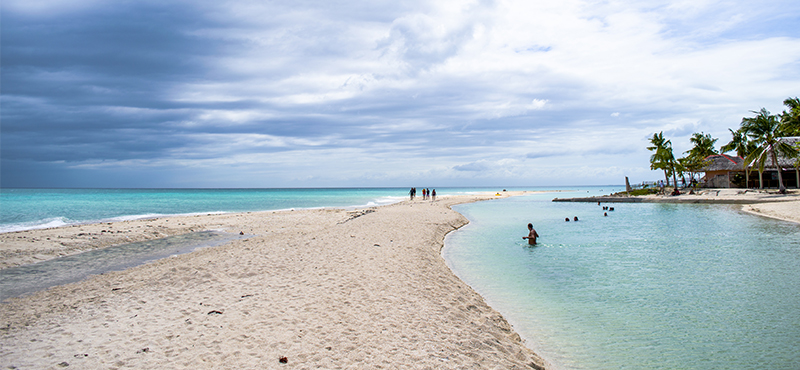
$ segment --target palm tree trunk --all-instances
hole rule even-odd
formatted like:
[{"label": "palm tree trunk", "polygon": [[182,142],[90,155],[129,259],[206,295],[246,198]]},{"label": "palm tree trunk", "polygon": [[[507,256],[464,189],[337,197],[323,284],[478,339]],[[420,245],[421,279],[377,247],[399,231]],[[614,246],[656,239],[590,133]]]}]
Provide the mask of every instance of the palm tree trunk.
[{"label": "palm tree trunk", "polygon": [[749,188],[749,171],[746,167],[745,169],[746,177],[746,185],[745,187],[746,189]]},{"label": "palm tree trunk", "polygon": [[782,170],[777,160],[777,157],[774,149],[771,149],[770,152],[772,159],[778,173],[779,189],[779,191],[782,195],[786,193],[786,189],[783,184],[782,171]]},{"label": "palm tree trunk", "polygon": [[675,194],[680,194],[677,183],[676,173],[675,168],[673,163],[672,165],[672,169],[673,185],[675,190],[674,191]]},{"label": "palm tree trunk", "polygon": [[762,174],[763,172],[760,168],[759,170],[759,189],[763,189]]}]

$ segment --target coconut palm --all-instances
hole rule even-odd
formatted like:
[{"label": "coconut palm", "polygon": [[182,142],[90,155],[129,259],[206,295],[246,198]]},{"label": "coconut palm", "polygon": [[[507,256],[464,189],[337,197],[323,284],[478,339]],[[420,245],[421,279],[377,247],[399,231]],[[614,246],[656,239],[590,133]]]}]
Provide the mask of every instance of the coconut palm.
[{"label": "coconut palm", "polygon": [[[787,98],[783,103],[789,110],[784,110],[781,116],[781,121],[784,126],[784,133],[788,136],[800,136],[800,99],[796,97],[792,98]],[[797,188],[800,188],[800,156],[795,157],[795,167]],[[800,151],[800,144],[798,144],[796,148]]]},{"label": "coconut palm", "polygon": [[742,119],[741,129],[750,139],[756,145],[756,149],[745,158],[745,165],[755,162],[758,166],[760,174],[763,170],[768,157],[776,167],[778,173],[779,189],[781,194],[785,194],[786,190],[783,182],[782,171],[777,159],[778,154],[784,155],[791,158],[797,156],[798,152],[797,148],[787,143],[780,140],[780,136],[785,133],[786,127],[775,115],[771,115],[764,107],[759,111],[751,111],[757,116],[753,117],[746,117]]},{"label": "coconut palm", "polygon": [[673,180],[677,190],[676,171],[676,161],[674,157],[670,140],[665,139],[662,131],[657,134],[653,134],[653,136],[650,140],[651,146],[646,148],[649,150],[654,152],[650,159],[652,170],[660,169],[664,171],[666,183],[669,186],[669,174],[672,174]]},{"label": "coconut palm", "polygon": [[684,172],[689,172],[691,180],[694,180],[697,173],[702,171],[703,167],[704,167],[709,163],[704,159],[699,158],[692,156],[685,156],[687,157],[679,158],[677,161]]},{"label": "coconut palm", "polygon": [[800,99],[796,98],[787,98],[783,103],[789,110],[784,110],[780,116],[783,127],[785,136],[800,136]]},{"label": "coconut palm", "polygon": [[690,140],[694,145],[689,151],[683,152],[689,154],[684,158],[678,159],[678,163],[686,170],[690,172],[694,177],[694,173],[699,172],[701,168],[707,165],[707,158],[718,153],[714,148],[717,139],[712,138],[710,134],[698,133],[694,133],[690,139]]},{"label": "coconut palm", "polygon": [[690,150],[686,152],[689,156],[694,157],[698,159],[704,159],[711,155],[715,155],[719,153],[714,149],[715,142],[719,139],[712,138],[710,134],[698,133],[694,133],[690,139],[690,141],[695,145]]},{"label": "coconut palm", "polygon": [[[732,135],[732,140],[720,148],[720,152],[724,153],[731,151],[735,151],[738,157],[745,158],[756,149],[755,143],[749,140],[745,132],[741,128],[735,131],[731,129],[729,129]],[[745,164],[746,184],[749,184],[749,170]]]}]

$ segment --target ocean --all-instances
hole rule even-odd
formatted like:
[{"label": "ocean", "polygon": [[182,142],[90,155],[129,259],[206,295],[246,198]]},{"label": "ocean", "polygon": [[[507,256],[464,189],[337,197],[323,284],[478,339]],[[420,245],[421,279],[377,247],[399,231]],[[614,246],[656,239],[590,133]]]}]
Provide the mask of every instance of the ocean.
[{"label": "ocean", "polygon": [[[472,222],[446,238],[443,256],[453,271],[503,314],[534,350],[561,369],[798,369],[800,354],[800,225],[742,213],[737,206],[684,204],[640,204],[553,203],[554,194],[539,194],[454,206]],[[541,237],[537,246],[531,248],[524,239],[530,221]],[[614,211],[602,211],[602,206],[614,207]],[[579,221],[564,222],[577,216]]]},{"label": "ocean", "polygon": [[[119,221],[180,215],[335,207],[342,208],[353,208],[385,205],[408,199],[409,188],[295,188],[291,189],[0,189],[0,233],[90,223]],[[499,191],[503,188],[436,188],[438,195]],[[602,188],[562,187],[557,189],[583,192]],[[530,187],[526,188],[505,188],[509,190],[550,190],[555,188]],[[422,188],[417,189],[420,197]]]}]

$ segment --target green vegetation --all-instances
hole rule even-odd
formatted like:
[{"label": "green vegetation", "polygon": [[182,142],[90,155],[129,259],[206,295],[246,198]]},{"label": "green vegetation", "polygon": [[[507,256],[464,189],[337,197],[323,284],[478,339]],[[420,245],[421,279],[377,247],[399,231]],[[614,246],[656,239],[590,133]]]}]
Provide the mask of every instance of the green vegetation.
[{"label": "green vegetation", "polygon": [[[773,115],[764,108],[758,111],[751,111],[756,116],[743,118],[738,130],[729,129],[733,139],[721,147],[719,152],[714,149],[716,139],[705,133],[694,133],[690,139],[693,145],[685,157],[676,159],[673,155],[671,141],[663,137],[663,131],[653,135],[647,149],[654,152],[650,159],[651,170],[663,169],[667,186],[670,184],[669,177],[673,178],[673,184],[677,186],[676,175],[684,176],[688,171],[691,178],[708,166],[708,156],[733,151],[744,160],[745,176],[734,177],[733,183],[745,185],[749,183],[749,166],[754,163],[759,173],[759,187],[763,189],[762,176],[768,159],[777,166],[777,157],[794,158],[796,170],[800,171],[800,145],[794,146],[780,139],[784,137],[800,136],[800,98],[786,98],[783,103],[788,109],[777,115]],[[777,171],[780,193],[786,192],[781,171]]]},{"label": "green vegetation", "polygon": [[[656,194],[660,191],[658,188],[651,188],[643,187],[645,188],[635,189],[631,190],[629,194],[632,196],[643,196],[647,195]],[[619,192],[611,194],[611,196],[627,196],[628,192],[624,191],[623,192]]]},{"label": "green vegetation", "polygon": [[[789,133],[789,129],[779,117],[772,115],[763,107],[759,112],[751,111],[757,115],[751,118],[743,117],[740,129],[756,147],[754,151],[750,152],[745,159],[745,165],[755,162],[758,166],[759,174],[759,180],[761,183],[761,178],[767,158],[772,160],[773,165],[778,166],[777,154],[781,154],[790,158],[797,157],[798,153],[797,148],[785,142],[779,140],[779,138]],[[783,182],[782,171],[778,170],[778,177],[780,193],[785,194],[786,190]]]},{"label": "green vegetation", "polygon": [[654,152],[650,159],[651,169],[663,169],[667,186],[669,185],[669,177],[671,174],[675,184],[677,185],[676,176],[676,166],[677,162],[673,154],[671,141],[663,138],[663,131],[656,134],[650,139],[651,146],[646,149]]}]

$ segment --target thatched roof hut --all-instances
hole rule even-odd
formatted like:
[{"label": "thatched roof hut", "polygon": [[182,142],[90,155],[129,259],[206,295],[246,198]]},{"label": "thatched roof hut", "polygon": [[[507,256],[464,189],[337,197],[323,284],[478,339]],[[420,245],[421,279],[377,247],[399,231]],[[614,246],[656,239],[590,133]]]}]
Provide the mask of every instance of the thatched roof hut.
[{"label": "thatched roof hut", "polygon": [[705,173],[704,180],[702,186],[716,188],[728,188],[732,187],[732,174],[744,171],[744,160],[740,157],[723,154],[707,156],[705,160],[707,162],[706,166],[702,169]]},{"label": "thatched roof hut", "polygon": [[701,170],[705,172],[712,172],[743,171],[744,169],[743,165],[744,163],[744,159],[738,156],[732,156],[724,154],[712,155],[706,158],[707,165]]},{"label": "thatched roof hut", "polygon": [[[733,182],[735,174],[740,173],[744,174],[744,159],[740,157],[722,154],[718,155],[713,155],[706,158],[707,165],[701,169],[705,172],[703,187],[727,188],[734,186]],[[794,157],[794,158],[778,155],[778,160],[784,180],[785,186],[790,187],[797,187],[800,182],[800,170],[797,170],[800,158]],[[751,176],[747,184],[739,184],[739,186],[744,186],[751,187],[762,186],[762,181],[764,187],[778,187],[777,174],[776,167],[770,157],[765,159],[764,172],[755,178]],[[779,140],[795,146],[800,146],[800,137],[786,137]],[[758,164],[754,162],[747,166],[748,171],[757,171]],[[789,175],[794,171],[794,176]]]}]

